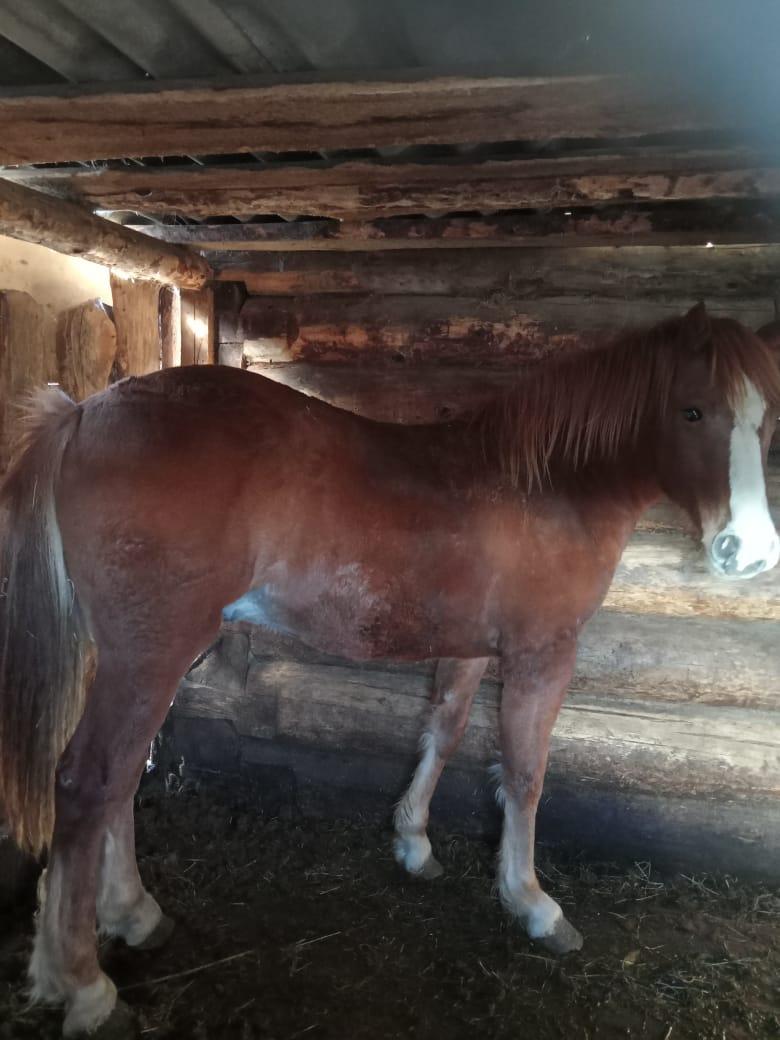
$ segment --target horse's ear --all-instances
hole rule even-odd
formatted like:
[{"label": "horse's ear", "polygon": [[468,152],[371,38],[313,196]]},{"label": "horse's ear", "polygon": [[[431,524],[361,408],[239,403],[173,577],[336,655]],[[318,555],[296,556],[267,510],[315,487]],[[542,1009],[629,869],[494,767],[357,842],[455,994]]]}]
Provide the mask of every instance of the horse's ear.
[{"label": "horse's ear", "polygon": [[711,337],[711,323],[704,302],[700,301],[687,312],[682,321],[682,330],[686,343],[695,349],[701,347]]}]

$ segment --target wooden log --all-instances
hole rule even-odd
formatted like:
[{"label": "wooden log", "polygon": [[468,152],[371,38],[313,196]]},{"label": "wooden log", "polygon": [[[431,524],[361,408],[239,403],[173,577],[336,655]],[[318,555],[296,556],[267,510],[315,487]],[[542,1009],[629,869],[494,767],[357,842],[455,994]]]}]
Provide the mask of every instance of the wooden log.
[{"label": "wooden log", "polygon": [[680,131],[743,127],[745,114],[731,111],[721,98],[718,105],[698,104],[688,92],[684,98],[670,86],[606,76],[580,76],[561,78],[525,78],[501,75],[444,75],[423,69],[339,82],[323,82],[323,77],[301,77],[294,84],[277,78],[235,77],[224,81],[159,84],[137,83],[96,90],[83,86],[44,88],[23,95],[5,92],[0,109],[0,164],[9,165],[160,155],[225,154],[260,151],[304,151],[506,140],[548,140],[552,138],[617,138]]},{"label": "wooden log", "polygon": [[0,292],[0,470],[7,465],[16,435],[17,406],[22,395],[26,392],[58,379],[55,328],[54,320],[47,309],[26,293],[18,291]]},{"label": "wooden log", "polygon": [[57,355],[59,371],[59,381],[64,391],[76,400],[80,400],[107,387],[117,352],[117,335],[114,323],[101,300],[94,299],[62,313],[57,319]]},{"label": "wooden log", "polygon": [[469,297],[496,294],[519,300],[548,296],[594,296],[612,298],[676,298],[681,291],[693,297],[747,298],[780,294],[780,245],[707,247],[703,244],[697,247],[653,247],[632,245],[562,249],[510,249],[438,250],[434,254],[408,251],[361,253],[286,253],[256,254],[243,263],[223,265],[217,275],[220,280],[243,282],[249,294],[273,296],[370,294]]},{"label": "wooden log", "polygon": [[[691,794],[748,798],[780,794],[780,729],[777,725],[777,712],[672,701],[659,702],[571,693],[561,713],[552,739],[549,775],[552,780],[577,780],[663,795]],[[361,670],[337,664],[324,665],[271,658],[251,660],[245,690],[231,691],[184,681],[179,690],[176,713],[230,721],[241,736],[287,741],[324,750],[408,755],[419,738],[429,700],[430,682],[425,672]],[[462,767],[483,767],[496,759],[498,690],[494,683],[483,683],[473,706],[466,735],[453,763]]]},{"label": "wooden log", "polygon": [[780,220],[770,205],[718,201],[714,204],[655,206],[633,204],[591,210],[578,208],[486,216],[396,217],[366,221],[315,219],[259,223],[181,224],[149,224],[125,225],[156,238],[209,251],[209,259],[214,267],[251,261],[257,251],[346,251],[350,252],[397,249],[481,248],[488,244],[492,247],[538,247],[553,248],[627,243],[633,245],[702,245],[714,238],[719,245],[777,242],[780,237]]},{"label": "wooden log", "polygon": [[[317,298],[250,297],[242,307],[240,332],[246,361],[251,364],[295,361],[338,362],[416,362],[429,361],[478,365],[497,365],[541,359],[559,351],[597,345],[629,326],[651,324],[684,312],[697,301],[695,297],[662,300],[596,299],[572,296],[537,299],[517,298],[498,293],[489,298],[453,298],[438,296],[386,296],[343,300],[331,295]],[[775,316],[773,299],[725,299],[707,300],[711,313],[728,315],[755,329]]]},{"label": "wooden log", "polygon": [[4,179],[0,179],[0,234],[43,245],[63,253],[121,269],[126,275],[141,279],[150,279],[187,288],[201,288],[210,276],[210,268],[201,255],[185,246],[155,241],[95,215],[79,205],[50,196]]},{"label": "wooden log", "polygon": [[216,359],[214,301],[213,288],[207,287],[199,291],[182,291],[180,300],[181,316],[180,326],[181,332],[181,365],[202,364],[214,364]]},{"label": "wooden log", "polygon": [[488,212],[522,208],[558,208],[625,201],[714,199],[762,199],[780,195],[780,168],[771,158],[751,154],[707,152],[676,155],[666,153],[634,156],[596,155],[587,157],[466,163],[394,164],[351,162],[330,166],[157,168],[41,173],[39,182],[78,198],[98,209],[184,215],[201,218],[217,215],[250,216],[275,213],[288,218],[306,215],[365,220],[413,214],[446,214],[461,210]]},{"label": "wooden log", "polygon": [[[777,711],[777,687],[780,680],[780,661],[776,653],[777,625],[771,621],[662,616],[618,613],[603,608],[583,627],[578,646],[577,663],[571,689],[577,693],[660,702],[686,702]],[[251,659],[286,660],[323,667],[331,664],[365,673],[390,673],[422,675],[431,683],[435,662],[350,661],[318,652],[293,639],[277,635],[256,626],[226,624],[214,650],[188,674],[188,682],[225,689],[242,689]],[[489,662],[486,682],[501,682],[500,661]]]},{"label": "wooden log", "polygon": [[141,375],[157,370],[161,367],[162,349],[160,318],[160,301],[161,287],[160,283],[121,278],[112,273],[111,280],[114,318],[117,339],[116,366],[116,376]]},{"label": "wooden log", "polygon": [[607,609],[632,613],[644,613],[678,617],[695,616],[780,621],[780,569],[776,568],[749,581],[729,582],[715,578],[709,572],[700,547],[683,534],[671,533],[660,534],[638,531],[626,548],[605,602]]}]

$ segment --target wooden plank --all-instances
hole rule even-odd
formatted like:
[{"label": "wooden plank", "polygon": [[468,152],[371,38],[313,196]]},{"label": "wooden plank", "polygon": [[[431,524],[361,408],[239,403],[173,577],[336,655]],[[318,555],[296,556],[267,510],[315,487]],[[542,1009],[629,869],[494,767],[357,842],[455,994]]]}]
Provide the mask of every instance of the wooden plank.
[{"label": "wooden plank", "polygon": [[439,250],[434,254],[411,251],[324,254],[310,253],[257,254],[248,262],[223,266],[218,275],[219,280],[242,281],[251,295],[306,296],[318,294],[368,294],[470,297],[501,293],[515,299],[571,295],[609,297],[675,298],[682,292],[695,298],[771,296],[780,291],[780,245],[668,247],[628,245],[563,249]]},{"label": "wooden plank", "polygon": [[99,217],[78,205],[52,197],[0,178],[0,234],[47,246],[60,252],[118,268],[133,278],[150,279],[187,288],[202,288],[212,272],[203,257],[188,247],[158,242]]},{"label": "wooden plank", "polygon": [[[573,296],[530,299],[496,293],[490,299],[431,296],[381,296],[349,299],[327,296],[317,298],[249,297],[241,311],[241,330],[245,363],[305,361],[334,363],[369,362],[401,364],[431,361],[459,364],[508,366],[547,357],[559,351],[594,346],[627,327],[650,324],[684,312],[699,299],[695,297],[662,300],[585,298]],[[775,317],[773,299],[746,299],[707,300],[711,313],[732,316],[754,329]]]},{"label": "wooden plank", "polygon": [[54,321],[49,311],[26,293],[17,291],[0,291],[0,469],[5,469],[16,433],[17,406],[23,393],[57,380],[56,339]]},{"label": "wooden plank", "polygon": [[181,290],[181,320],[180,324],[181,334],[181,365],[204,364],[214,364],[216,359],[214,301],[214,290],[208,287],[198,291]]},{"label": "wooden plank", "polygon": [[714,239],[718,245],[775,242],[780,241],[780,215],[771,203],[717,203],[709,206],[702,203],[648,206],[636,203],[593,210],[573,208],[526,213],[484,215],[480,217],[456,216],[434,217],[396,217],[366,221],[318,219],[256,223],[182,224],[148,224],[126,225],[153,237],[210,251],[209,260],[216,269],[231,263],[251,263],[259,251],[346,251],[350,252],[397,249],[481,248],[485,246],[565,248],[583,245],[627,244],[634,245],[703,245]]},{"label": "wooden plank", "polygon": [[[87,89],[45,89],[22,95],[7,93],[0,106],[0,164],[7,165],[152,155],[231,154],[236,152],[318,150],[560,138],[619,138],[678,131],[738,128],[744,124],[744,113],[731,112],[722,99],[717,107],[698,103],[689,93],[683,98],[671,86],[605,76],[551,78],[479,75],[441,75],[422,69],[338,82],[302,77],[296,83],[248,77],[210,83],[128,84],[98,93]],[[105,28],[120,46],[125,46],[122,19]],[[140,30],[127,26],[129,41]]]},{"label": "wooden plank", "polygon": [[[552,738],[549,774],[552,781],[588,777],[591,782],[661,795],[681,795],[695,789],[699,795],[745,797],[780,794],[780,732],[776,712],[677,702],[661,702],[572,693],[565,703]],[[374,754],[408,754],[420,736],[429,698],[429,683],[425,674],[365,671],[334,664],[323,665],[275,659],[251,661],[245,691],[228,691],[184,681],[179,691],[176,711],[201,717],[229,719],[241,736],[290,740],[322,750],[347,749]],[[472,709],[469,726],[453,764],[472,768],[495,762],[499,692],[495,684],[483,683]]]},{"label": "wooden plank", "polygon": [[57,354],[60,384],[67,394],[78,401],[107,387],[117,352],[117,335],[115,326],[102,301],[95,299],[86,302],[59,315],[57,322]]},{"label": "wooden plank", "polygon": [[488,212],[521,208],[558,208],[624,201],[773,198],[780,195],[780,168],[774,157],[741,152],[701,152],[679,155],[652,152],[630,156],[600,154],[587,157],[428,164],[349,162],[338,165],[263,167],[108,169],[86,172],[44,172],[40,181],[85,201],[93,208],[205,218],[216,215],[250,216],[274,213],[289,218],[306,215],[354,220],[372,220],[412,214],[446,214],[461,210]]},{"label": "wooden plank", "polygon": [[112,273],[111,286],[117,346],[116,353],[116,372],[118,377],[146,374],[161,368],[162,348],[160,324],[160,297],[161,287],[158,283],[120,278]]}]

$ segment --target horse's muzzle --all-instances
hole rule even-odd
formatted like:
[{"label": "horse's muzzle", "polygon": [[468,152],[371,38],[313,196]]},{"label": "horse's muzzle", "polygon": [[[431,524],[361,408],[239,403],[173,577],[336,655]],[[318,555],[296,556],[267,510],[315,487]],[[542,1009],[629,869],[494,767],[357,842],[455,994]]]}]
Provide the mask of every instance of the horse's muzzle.
[{"label": "horse's muzzle", "polygon": [[774,531],[767,537],[752,540],[752,545],[741,538],[730,525],[713,538],[709,554],[711,565],[717,575],[733,580],[748,579],[774,567],[780,558],[780,540]]}]

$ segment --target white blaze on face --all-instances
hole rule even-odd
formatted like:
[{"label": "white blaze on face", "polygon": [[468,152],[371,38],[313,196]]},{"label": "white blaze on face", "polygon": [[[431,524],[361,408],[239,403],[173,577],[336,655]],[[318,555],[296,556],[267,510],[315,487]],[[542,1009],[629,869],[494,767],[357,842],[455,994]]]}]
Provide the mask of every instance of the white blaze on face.
[{"label": "white blaze on face", "polygon": [[780,540],[770,515],[768,506],[759,431],[766,411],[766,403],[752,383],[746,380],[744,396],[735,414],[735,421],[731,436],[729,469],[730,491],[730,518],[727,525],[711,539],[710,555],[713,566],[718,573],[732,578],[749,577],[775,566],[780,558]]}]

